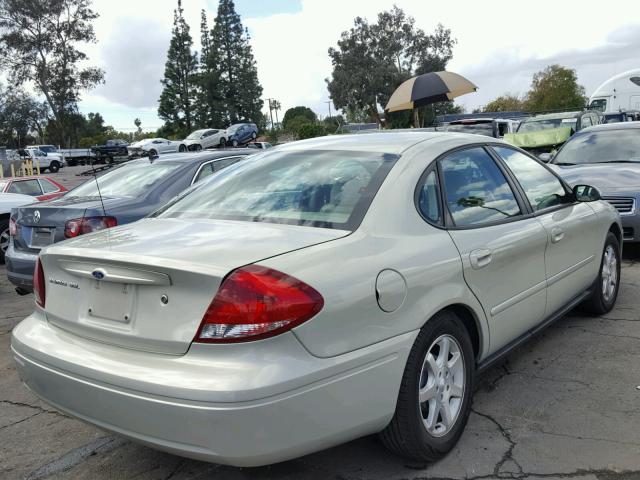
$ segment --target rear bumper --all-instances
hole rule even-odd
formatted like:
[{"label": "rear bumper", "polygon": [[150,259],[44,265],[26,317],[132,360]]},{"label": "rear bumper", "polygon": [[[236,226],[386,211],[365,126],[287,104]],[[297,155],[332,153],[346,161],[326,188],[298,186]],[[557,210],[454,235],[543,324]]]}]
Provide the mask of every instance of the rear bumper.
[{"label": "rear bumper", "polygon": [[27,386],[44,400],[59,409],[95,425],[171,453],[207,461],[238,466],[258,466],[290,459],[381,430],[392,417],[407,356],[417,332],[412,332],[348,354],[324,359],[311,356],[291,333],[251,344],[219,345],[193,345],[185,356],[171,356],[126,350],[83,339],[48,324],[41,312],[37,311],[12,330],[12,349],[20,376]]},{"label": "rear bumper", "polygon": [[7,276],[10,282],[14,285],[29,291],[33,291],[33,274],[38,255],[34,253],[20,252],[16,250],[11,242],[5,256]]}]

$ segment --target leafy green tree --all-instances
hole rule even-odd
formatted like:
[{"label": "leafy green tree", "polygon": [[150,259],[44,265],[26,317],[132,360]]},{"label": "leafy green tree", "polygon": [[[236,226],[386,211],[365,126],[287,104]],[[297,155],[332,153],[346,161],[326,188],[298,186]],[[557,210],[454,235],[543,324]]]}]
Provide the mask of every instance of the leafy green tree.
[{"label": "leafy green tree", "polygon": [[327,79],[328,88],[335,107],[355,111],[366,111],[371,118],[380,123],[378,105],[385,105],[393,92],[403,81],[414,75],[436,70],[443,70],[452,56],[452,51],[456,41],[451,35],[451,31],[439,24],[433,34],[427,34],[415,26],[415,20],[395,5],[391,10],[378,14],[377,23],[370,23],[365,19],[358,17],[354,20],[354,26],[348,31],[343,32],[336,48],[330,48],[328,52],[332,62],[333,68],[331,79]]},{"label": "leafy green tree", "polygon": [[285,130],[291,130],[290,122],[294,119],[299,117],[304,119],[309,123],[315,123],[317,120],[317,115],[310,108],[303,106],[295,106],[297,107],[290,108],[286,111],[282,121],[282,125]]},{"label": "leafy green tree", "polygon": [[11,147],[22,147],[35,138],[44,139],[44,129],[49,117],[49,110],[47,104],[37,100],[31,95],[19,88],[6,88],[0,84],[0,145],[5,145]]},{"label": "leafy green tree", "polygon": [[483,109],[484,112],[495,112],[516,111],[520,111],[524,109],[524,101],[516,95],[510,94],[505,94],[496,98],[490,102],[485,105]]},{"label": "leafy green tree", "polygon": [[91,0],[0,0],[0,67],[7,71],[11,84],[18,85],[28,82],[33,84],[37,92],[43,95],[55,119],[56,143],[68,144],[67,120],[76,112],[81,91],[90,89],[103,81],[104,72],[98,68],[85,65],[89,57],[77,48],[79,44],[96,41],[92,23],[98,16],[91,8]]},{"label": "leafy green tree", "polygon": [[345,125],[345,121],[343,115],[337,115],[335,116],[326,117],[323,119],[323,123],[327,129],[331,132],[335,132],[341,125]]},{"label": "leafy green tree", "polygon": [[584,87],[578,84],[575,70],[563,67],[559,65],[552,65],[534,74],[532,81],[531,88],[526,97],[525,103],[525,108],[529,111],[542,111],[560,109],[582,109],[586,104],[587,100]]},{"label": "leafy green tree", "polygon": [[195,110],[196,120],[198,128],[220,128],[227,124],[228,118],[223,94],[219,88],[220,75],[219,66],[217,62],[217,55],[211,54],[211,32],[208,23],[206,12],[202,9],[200,27],[201,43],[200,66],[197,78],[197,86]]},{"label": "leafy green tree", "polygon": [[174,22],[171,39],[166,61],[164,77],[161,81],[163,88],[159,101],[158,115],[172,131],[180,136],[185,136],[192,131],[194,124],[194,106],[196,94],[195,86],[198,62],[196,53],[192,53],[193,42],[190,33],[190,29],[183,16],[182,0],[178,0],[178,5],[174,12]]},{"label": "leafy green tree", "polygon": [[213,28],[208,36],[207,56],[202,62],[204,75],[201,84],[204,96],[213,100],[206,118],[218,119],[231,124],[241,121],[255,121],[262,118],[261,110],[263,105],[262,97],[262,88],[258,80],[256,63],[253,55],[248,32],[242,25],[240,17],[236,12],[233,0],[220,0]]},{"label": "leafy green tree", "polygon": [[297,136],[299,140],[305,139],[323,136],[327,135],[328,133],[326,126],[320,123],[304,123],[298,128],[297,132]]}]

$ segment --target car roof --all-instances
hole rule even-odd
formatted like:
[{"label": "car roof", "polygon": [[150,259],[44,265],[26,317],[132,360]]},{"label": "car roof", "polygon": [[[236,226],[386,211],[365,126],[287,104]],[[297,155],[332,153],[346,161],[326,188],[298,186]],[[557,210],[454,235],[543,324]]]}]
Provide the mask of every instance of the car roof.
[{"label": "car roof", "polygon": [[241,155],[255,154],[256,153],[254,149],[242,148],[206,150],[196,152],[188,152],[164,154],[152,160],[152,161],[145,157],[126,163],[142,163],[146,161],[150,163],[164,163],[166,162],[186,164],[196,162],[200,162]]},{"label": "car roof", "polygon": [[529,117],[522,122],[532,121],[531,122],[540,120],[553,119],[558,119],[573,118],[587,112],[577,111],[571,112],[563,112],[543,114],[539,114]]},{"label": "car roof", "polygon": [[[446,132],[416,131],[406,130],[401,131],[383,130],[373,133],[363,134],[344,134],[321,137],[278,145],[277,152],[300,150],[342,150],[397,154],[401,154],[414,145],[427,141],[453,143],[462,145],[487,141],[487,137],[473,134]],[[496,143],[505,143],[496,139]]]},{"label": "car roof", "polygon": [[8,180],[15,181],[19,181],[35,179],[41,179],[52,180],[50,177],[46,176],[41,176],[34,175],[30,176],[10,177],[2,178]]},{"label": "car roof", "polygon": [[630,122],[622,122],[603,124],[599,124],[594,126],[588,127],[578,132],[580,134],[592,132],[602,131],[619,130],[625,130],[640,129],[640,121],[634,121]]}]

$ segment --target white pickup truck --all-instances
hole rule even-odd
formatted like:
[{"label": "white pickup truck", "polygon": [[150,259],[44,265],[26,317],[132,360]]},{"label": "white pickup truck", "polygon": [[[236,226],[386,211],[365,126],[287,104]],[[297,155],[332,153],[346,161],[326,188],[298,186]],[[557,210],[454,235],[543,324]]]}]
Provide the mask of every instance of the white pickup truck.
[{"label": "white pickup truck", "polygon": [[41,145],[30,145],[26,147],[29,149],[37,149],[48,154],[48,156],[57,155],[61,157],[64,165],[71,166],[88,163],[96,160],[96,154],[89,148],[67,149],[60,149],[53,145]]},{"label": "white pickup truck", "polygon": [[26,148],[17,151],[22,158],[29,160],[32,160],[34,169],[39,165],[41,171],[49,170],[52,174],[56,172],[65,165],[64,159],[60,154],[54,153],[48,153],[36,148]]}]

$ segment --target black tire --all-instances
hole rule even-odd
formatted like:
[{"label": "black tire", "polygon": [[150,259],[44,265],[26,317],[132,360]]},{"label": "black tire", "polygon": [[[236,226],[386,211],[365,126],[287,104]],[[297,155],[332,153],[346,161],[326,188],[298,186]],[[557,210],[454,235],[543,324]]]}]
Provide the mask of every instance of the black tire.
[{"label": "black tire", "polygon": [[237,147],[239,144],[238,140],[234,139],[232,141],[232,145],[233,147]]},{"label": "black tire", "polygon": [[179,152],[183,153],[183,151],[184,153],[187,149],[185,145],[180,145],[179,148]]},{"label": "black tire", "polygon": [[[400,456],[414,460],[432,462],[442,457],[455,446],[465,428],[470,411],[475,377],[475,363],[473,347],[468,331],[457,315],[449,311],[442,311],[436,315],[422,328],[411,349],[402,379],[395,413],[389,425],[379,434],[383,444],[390,450]],[[443,335],[453,337],[460,348],[464,370],[464,387],[457,416],[449,430],[441,436],[435,436],[428,432],[423,420],[423,411],[418,400],[423,365],[429,348]]]},{"label": "black tire", "polygon": [[107,158],[106,156],[106,160],[105,163],[108,164],[112,164],[114,162],[114,158],[112,156],[108,156]]},{"label": "black tire", "polygon": [[225,148],[227,144],[227,143],[225,138],[221,138],[219,144],[220,148]]},{"label": "black tire", "polygon": [[60,167],[59,163],[56,161],[52,161],[49,166],[48,169],[51,173],[55,173],[59,171]]},{"label": "black tire", "polygon": [[[602,250],[601,260],[598,275],[593,285],[591,295],[582,305],[582,310],[594,315],[602,315],[612,310],[616,302],[620,284],[621,259],[620,244],[616,236],[611,231],[607,235],[604,246]],[[615,255],[616,264],[615,268],[616,272],[616,280],[613,292],[608,298],[603,289],[603,269],[605,262],[605,255],[609,247],[611,247]]]},{"label": "black tire", "polygon": [[196,144],[194,147],[194,151],[200,151],[202,150],[202,146],[200,144]]},{"label": "black tire", "polygon": [[159,156],[156,150],[153,149],[148,152],[149,159],[150,158]]},{"label": "black tire", "polygon": [[8,247],[9,219],[0,219],[0,264],[5,264],[5,253]]},{"label": "black tire", "polygon": [[257,135],[254,131],[251,136],[252,140],[255,141],[257,137]]}]

